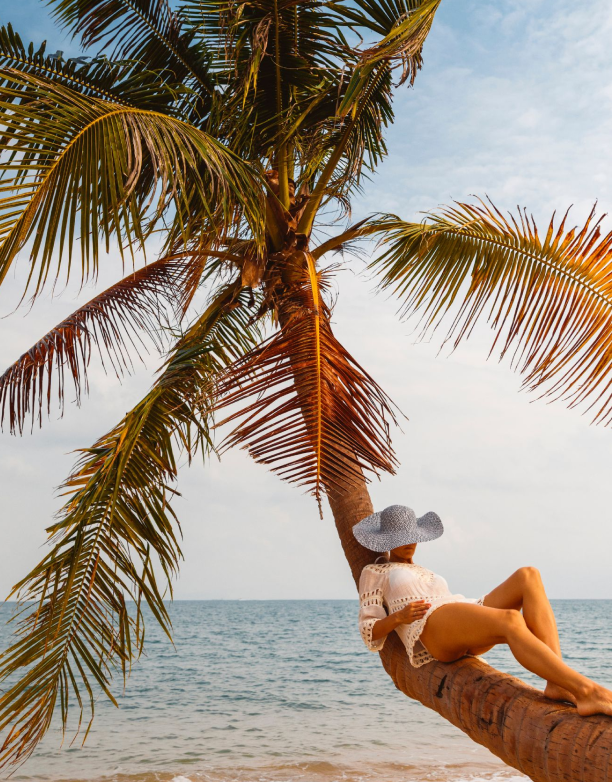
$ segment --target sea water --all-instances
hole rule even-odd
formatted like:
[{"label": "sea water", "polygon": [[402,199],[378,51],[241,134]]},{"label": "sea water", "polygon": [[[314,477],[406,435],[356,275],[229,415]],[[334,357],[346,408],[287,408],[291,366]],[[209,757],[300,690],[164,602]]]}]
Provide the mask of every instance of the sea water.
[{"label": "sea water", "polygon": [[[356,627],[357,601],[324,601],[178,601],[171,606],[175,646],[149,621],[145,654],[135,666],[124,694],[117,680],[118,709],[99,697],[95,722],[84,747],[67,737],[60,750],[61,733],[54,727],[33,757],[12,776],[14,780],[79,780],[129,782],[365,782],[525,780],[438,715],[396,690],[376,655],[365,649]],[[565,601],[553,601],[566,661],[584,673],[612,687],[612,601]],[[485,656],[492,665],[541,688],[542,682],[521,669],[505,647],[497,647]],[[0,615],[0,645],[5,649],[10,636],[4,622],[12,607],[3,605]]]}]

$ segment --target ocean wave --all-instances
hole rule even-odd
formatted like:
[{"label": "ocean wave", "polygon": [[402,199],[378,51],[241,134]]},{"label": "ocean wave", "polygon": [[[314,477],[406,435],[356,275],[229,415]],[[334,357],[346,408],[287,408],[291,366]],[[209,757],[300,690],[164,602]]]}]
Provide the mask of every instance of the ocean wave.
[{"label": "ocean wave", "polygon": [[391,763],[374,763],[369,767],[330,763],[325,760],[305,763],[283,763],[249,767],[215,768],[199,771],[185,771],[180,773],[154,772],[142,774],[115,774],[94,778],[72,778],[61,782],[379,782],[383,780],[387,782],[524,782],[527,778],[510,770],[484,770],[460,764],[430,767]]}]

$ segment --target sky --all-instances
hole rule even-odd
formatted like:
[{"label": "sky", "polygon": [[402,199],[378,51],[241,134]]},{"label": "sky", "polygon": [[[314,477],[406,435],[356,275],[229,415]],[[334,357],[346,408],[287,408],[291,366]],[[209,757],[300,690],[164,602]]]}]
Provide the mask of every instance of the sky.
[{"label": "sky", "polygon": [[[414,560],[444,575],[453,591],[476,597],[495,587],[521,565],[539,566],[551,598],[612,598],[611,556],[612,546],[612,431],[590,426],[588,417],[519,392],[520,377],[488,355],[492,336],[485,324],[452,355],[439,341],[417,342],[413,324],[400,321],[394,300],[377,293],[361,262],[348,260],[338,279],[338,301],[334,315],[335,334],[391,396],[408,418],[393,438],[401,466],[396,476],[385,476],[370,487],[376,509],[401,502],[421,514],[432,509],[442,517],[446,532],[440,540],[419,546]],[[529,0],[444,0],[424,50],[424,66],[413,89],[400,88],[396,98],[396,123],[388,134],[389,155],[354,207],[355,220],[373,211],[392,211],[407,219],[421,219],[420,213],[473,195],[488,196],[503,210],[525,205],[542,224],[571,205],[576,223],[585,217],[596,200],[602,212],[612,208],[612,131],[612,8],[606,0]],[[182,466],[176,508],[182,521],[184,561],[174,590],[176,599],[258,599],[355,598],[355,591],[328,509],[320,521],[314,500],[252,462],[244,452],[232,452],[221,460]],[[76,448],[91,444],[123,416],[147,391],[159,360],[154,354],[121,384],[92,362],[91,391],[80,409],[69,403],[62,420],[54,412],[42,429],[18,438],[0,434],[0,592],[3,596],[44,554],[45,530],[61,504],[55,489],[69,473]],[[33,306],[16,309],[25,272],[22,264],[0,293],[0,366],[6,367],[56,323],[94,294],[94,289],[47,292]],[[0,1],[0,22],[11,21],[24,38],[75,54],[74,46],[51,24],[46,7],[34,0]],[[121,277],[120,259],[113,253],[105,260],[97,290]]]}]

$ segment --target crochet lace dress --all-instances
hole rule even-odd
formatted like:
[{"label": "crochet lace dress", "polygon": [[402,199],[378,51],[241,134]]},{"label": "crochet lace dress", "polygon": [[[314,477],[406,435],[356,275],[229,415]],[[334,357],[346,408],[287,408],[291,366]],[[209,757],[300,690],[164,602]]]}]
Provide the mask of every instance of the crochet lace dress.
[{"label": "crochet lace dress", "polygon": [[406,604],[419,600],[425,600],[431,604],[424,617],[410,624],[401,624],[395,629],[406,648],[411,664],[415,667],[419,667],[435,659],[427,650],[419,639],[428,618],[439,607],[449,603],[462,602],[483,605],[484,596],[478,599],[467,598],[459,594],[452,594],[444,578],[417,564],[390,562],[379,564],[372,564],[365,567],[362,572],[359,584],[360,605],[359,618],[359,628],[366,646],[372,651],[381,651],[387,637],[372,641],[372,629],[376,621],[403,608]]}]

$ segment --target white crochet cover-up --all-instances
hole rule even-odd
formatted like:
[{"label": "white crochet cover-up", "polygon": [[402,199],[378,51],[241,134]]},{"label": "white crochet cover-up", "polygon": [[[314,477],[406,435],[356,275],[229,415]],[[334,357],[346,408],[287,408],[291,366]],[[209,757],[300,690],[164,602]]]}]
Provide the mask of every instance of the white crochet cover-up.
[{"label": "white crochet cover-up", "polygon": [[399,625],[395,630],[406,648],[411,664],[415,667],[419,667],[435,659],[427,650],[419,639],[429,616],[440,606],[451,603],[462,602],[483,605],[484,596],[477,599],[467,598],[460,594],[452,594],[444,578],[417,564],[390,562],[367,565],[362,572],[359,584],[360,605],[359,618],[359,630],[366,645],[372,652],[381,651],[387,637],[372,641],[372,628],[378,620],[403,608],[406,604],[419,600],[425,600],[430,603],[430,607],[422,618],[412,623]]}]

